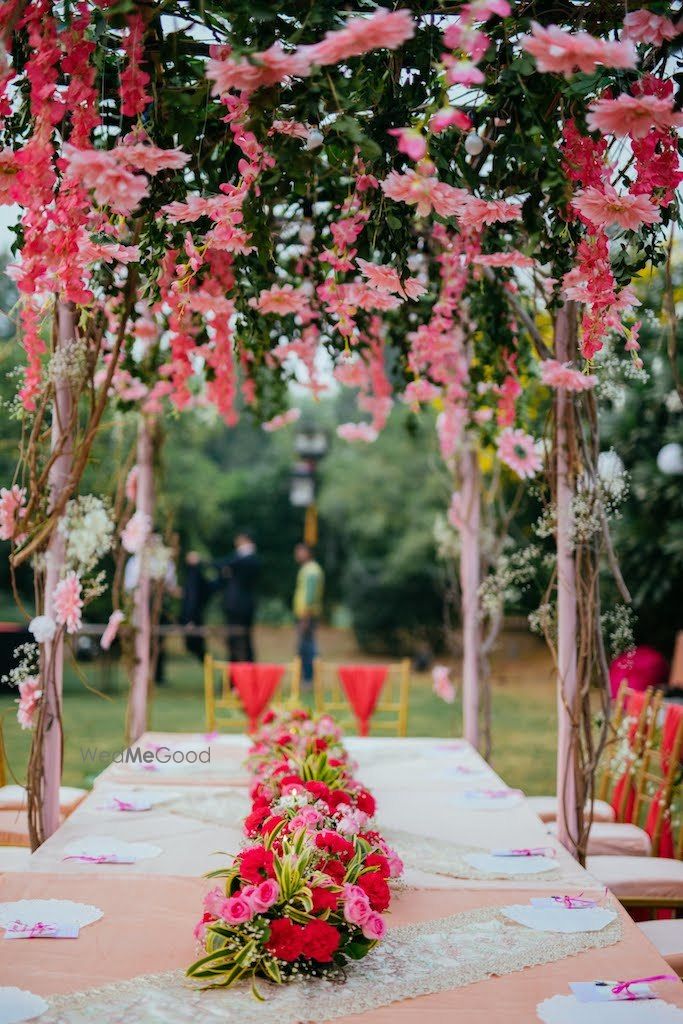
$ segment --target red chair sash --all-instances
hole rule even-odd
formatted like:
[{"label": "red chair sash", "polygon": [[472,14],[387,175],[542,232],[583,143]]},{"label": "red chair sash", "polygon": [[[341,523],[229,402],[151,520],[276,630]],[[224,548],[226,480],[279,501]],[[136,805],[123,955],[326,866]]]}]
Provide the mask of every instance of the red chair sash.
[{"label": "red chair sash", "polygon": [[[671,766],[671,758],[683,717],[683,706],[679,705],[669,704],[666,709],[662,732],[660,751],[660,764],[663,775],[667,774]],[[657,856],[667,858],[675,858],[675,847],[670,815],[666,813],[662,820]],[[660,811],[660,801],[664,798],[666,786],[661,784],[652,800],[647,818],[644,825],[645,830],[652,837],[655,831]]]},{"label": "red chair sash", "polygon": [[359,731],[361,736],[367,736],[369,732],[369,721],[375,709],[389,671],[387,666],[339,666],[339,677],[344,690],[358,722]]},{"label": "red chair sash", "polygon": [[231,681],[237,693],[249,720],[249,730],[254,731],[257,726],[260,717],[270,702],[285,672],[285,667],[281,665],[268,664],[232,663],[230,667]]}]

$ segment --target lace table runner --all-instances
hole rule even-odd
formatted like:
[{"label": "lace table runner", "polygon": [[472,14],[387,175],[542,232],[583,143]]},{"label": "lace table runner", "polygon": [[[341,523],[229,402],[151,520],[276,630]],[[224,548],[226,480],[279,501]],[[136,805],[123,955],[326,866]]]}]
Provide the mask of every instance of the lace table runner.
[{"label": "lace table runner", "polygon": [[[487,872],[477,869],[464,860],[464,855],[474,853],[489,853],[487,849],[471,846],[467,846],[399,830],[383,830],[382,833],[389,844],[396,849],[403,860],[406,867],[423,873],[441,875],[459,879],[514,881],[524,880],[530,884],[544,881],[577,883],[576,870],[572,871],[571,864],[566,871],[565,866],[560,860],[555,868],[536,874],[530,874],[525,872],[511,873],[507,871]],[[514,866],[511,862],[512,858],[501,858],[507,868]]]},{"label": "lace table runner", "polygon": [[363,960],[352,965],[343,984],[318,979],[277,986],[261,981],[258,986],[266,1002],[256,1002],[247,984],[241,983],[229,990],[197,991],[180,970],[148,975],[73,994],[51,997],[48,1010],[40,1019],[41,1024],[89,1024],[93,1022],[138,1021],[147,1024],[188,1024],[235,1021],[241,1024],[295,1024],[302,1021],[324,1021],[370,1010],[409,998],[459,988],[488,978],[520,971],[527,967],[554,962],[585,951],[614,944],[621,939],[621,924],[618,919],[599,932],[562,934],[534,931],[504,918],[495,908],[485,908],[432,921],[392,928],[383,942]]}]

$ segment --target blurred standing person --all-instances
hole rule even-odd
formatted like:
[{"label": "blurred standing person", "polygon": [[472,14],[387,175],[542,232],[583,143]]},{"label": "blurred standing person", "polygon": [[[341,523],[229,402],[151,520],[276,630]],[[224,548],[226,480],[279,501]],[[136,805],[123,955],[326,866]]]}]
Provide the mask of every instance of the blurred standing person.
[{"label": "blurred standing person", "polygon": [[[211,585],[204,575],[199,554],[195,551],[190,551],[186,556],[186,570],[182,593],[181,614],[180,620],[183,625],[192,626],[202,626],[204,621],[204,612],[212,590]],[[203,635],[185,635],[185,648],[202,662],[206,652],[205,639]]]},{"label": "blurred standing person", "polygon": [[316,628],[322,612],[324,588],[324,572],[314,557],[311,549],[307,543],[299,543],[294,550],[294,557],[300,567],[297,574],[293,605],[297,626],[297,646],[302,668],[302,678],[305,684],[310,684],[313,679],[314,661],[317,655],[316,636]]},{"label": "blurred standing person", "polygon": [[223,591],[223,602],[228,632],[228,648],[229,660],[233,662],[251,662],[255,661],[252,637],[252,632],[256,607],[256,589],[260,571],[260,561],[254,541],[248,531],[240,531],[234,538],[235,551],[231,557],[217,565],[220,574]]}]

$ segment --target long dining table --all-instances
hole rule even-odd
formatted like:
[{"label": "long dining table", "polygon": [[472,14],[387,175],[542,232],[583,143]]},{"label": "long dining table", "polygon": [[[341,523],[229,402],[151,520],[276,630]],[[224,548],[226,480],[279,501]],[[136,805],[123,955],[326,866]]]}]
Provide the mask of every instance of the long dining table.
[{"label": "long dining table", "polygon": [[[389,936],[412,945],[416,981],[411,989],[411,970],[382,965],[384,943],[354,967],[346,998],[343,984],[319,1002],[277,1003],[263,982],[264,1005],[235,991],[191,992],[178,974],[198,956],[192,929],[201,915],[203,895],[213,883],[200,876],[224,864],[244,841],[240,824],[248,810],[247,737],[147,733],[136,746],[153,754],[151,760],[107,764],[86,799],[29,861],[29,870],[0,875],[0,906],[19,900],[67,899],[99,908],[103,916],[80,931],[77,941],[2,941],[0,984],[34,992],[48,1003],[40,1019],[51,1024],[85,1023],[180,1024],[187,1020],[292,1021],[329,1019],[383,1023],[429,1019],[470,1024],[570,1019],[553,1015],[557,998],[571,996],[570,983],[603,980],[618,981],[671,975],[670,969],[616,901],[548,834],[520,791],[510,789],[466,742],[429,738],[346,738],[345,745],[358,764],[357,775],[376,797],[378,826],[405,861],[405,875],[397,882],[389,920]],[[532,899],[574,894],[614,911],[615,919],[606,933],[594,932],[582,944],[576,936],[540,935],[506,920],[503,907],[529,905]],[[523,857],[509,873],[472,866],[501,848],[539,849],[552,864],[541,874],[524,873]],[[133,863],[102,863],[77,853],[98,844],[134,844],[144,854]],[[653,982],[655,992],[683,1017],[683,986],[677,979]],[[456,963],[460,952],[470,966],[462,978],[441,963],[442,946]],[[472,970],[472,942],[480,942],[481,952]],[[362,977],[365,970],[373,981],[370,992],[363,992]],[[192,760],[192,752],[210,750],[203,764]]]}]

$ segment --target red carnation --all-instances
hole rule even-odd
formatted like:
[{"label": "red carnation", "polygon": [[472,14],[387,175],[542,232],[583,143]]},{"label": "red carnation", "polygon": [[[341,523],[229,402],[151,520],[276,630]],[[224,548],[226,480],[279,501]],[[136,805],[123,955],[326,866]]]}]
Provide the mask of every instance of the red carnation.
[{"label": "red carnation", "polygon": [[293,785],[303,788],[304,784],[300,776],[295,774],[290,774],[288,775],[283,775],[280,781],[279,779],[281,787],[289,786]]},{"label": "red carnation", "polygon": [[335,910],[338,903],[340,894],[331,891],[330,889],[322,887],[314,887],[311,889],[312,903],[312,914],[318,914],[326,910]]},{"label": "red carnation", "polygon": [[272,815],[266,819],[261,826],[260,831],[262,835],[268,835],[284,820],[284,816],[280,815]]},{"label": "red carnation", "polygon": [[368,855],[365,861],[365,867],[375,867],[379,868],[377,872],[382,878],[386,878],[390,877],[390,869],[388,859],[380,854],[377,853],[373,853]]},{"label": "red carnation", "polygon": [[390,890],[386,881],[378,871],[371,871],[361,875],[358,879],[356,884],[365,891],[369,899],[373,909],[381,913],[389,907],[390,901]]},{"label": "red carnation", "polygon": [[376,801],[370,792],[364,789],[358,791],[356,798],[356,805],[359,810],[365,813],[369,816],[374,816],[376,809]]},{"label": "red carnation", "polygon": [[327,749],[328,745],[327,741],[321,738],[314,739],[313,748],[315,752],[321,752]]},{"label": "red carnation", "polygon": [[329,799],[330,791],[328,786],[322,782],[313,780],[305,783],[304,787],[306,791],[310,793],[318,799],[321,799],[326,801]]},{"label": "red carnation", "polygon": [[355,850],[353,844],[333,830],[326,829],[321,831],[317,834],[315,842],[317,847],[322,850],[339,856],[341,860],[346,861],[353,857]]},{"label": "red carnation", "polygon": [[332,961],[333,955],[340,946],[340,936],[339,931],[327,922],[319,919],[308,922],[303,930],[303,949],[306,956],[320,963],[327,963]]},{"label": "red carnation", "polygon": [[246,818],[244,824],[245,832],[248,834],[258,831],[261,826],[270,813],[268,805],[256,807]]},{"label": "red carnation", "polygon": [[258,884],[268,878],[274,877],[274,859],[272,851],[265,849],[261,846],[255,846],[244,851],[239,855],[240,867],[240,874],[243,879],[254,884]]},{"label": "red carnation", "polygon": [[345,866],[338,860],[332,860],[334,859],[323,862],[320,866],[320,871],[328,875],[337,884],[341,884],[344,880],[346,872]]},{"label": "red carnation", "polygon": [[328,801],[331,807],[336,808],[342,804],[350,804],[352,799],[346,791],[342,790],[335,790],[331,792]]},{"label": "red carnation", "polygon": [[270,935],[268,940],[265,944],[265,948],[277,958],[289,962],[296,960],[303,953],[304,935],[304,928],[295,924],[288,918],[280,918],[270,922]]}]

